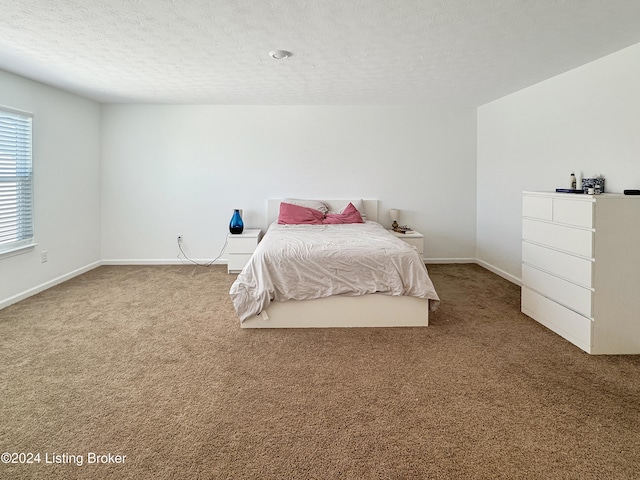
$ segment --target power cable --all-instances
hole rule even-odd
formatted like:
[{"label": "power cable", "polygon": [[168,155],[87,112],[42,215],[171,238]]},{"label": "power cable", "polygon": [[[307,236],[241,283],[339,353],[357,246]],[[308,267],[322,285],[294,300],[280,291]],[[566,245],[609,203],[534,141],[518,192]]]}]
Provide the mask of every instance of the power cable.
[{"label": "power cable", "polygon": [[186,255],[182,248],[182,243],[177,240],[177,244],[180,251],[176,257],[182,261],[181,254],[187,260],[193,264],[200,266],[209,267],[214,264],[214,262],[220,258],[224,251],[226,247],[228,242],[229,234],[226,235],[224,244],[217,257],[207,263],[198,263],[197,261],[193,260]]}]

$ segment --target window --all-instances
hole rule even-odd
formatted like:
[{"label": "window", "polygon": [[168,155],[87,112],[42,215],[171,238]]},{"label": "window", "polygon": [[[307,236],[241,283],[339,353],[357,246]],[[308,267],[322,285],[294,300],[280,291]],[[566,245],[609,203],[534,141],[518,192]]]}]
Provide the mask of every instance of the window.
[{"label": "window", "polygon": [[0,254],[33,244],[33,183],[32,160],[32,115],[0,107]]}]

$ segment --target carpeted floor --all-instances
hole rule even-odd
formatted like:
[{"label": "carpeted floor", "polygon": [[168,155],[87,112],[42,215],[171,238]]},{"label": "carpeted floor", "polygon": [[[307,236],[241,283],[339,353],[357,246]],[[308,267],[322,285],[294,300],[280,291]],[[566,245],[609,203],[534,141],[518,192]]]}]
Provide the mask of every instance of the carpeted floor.
[{"label": "carpeted floor", "polygon": [[[241,330],[227,293],[234,278],[223,267],[163,266],[104,266],[0,311],[1,452],[40,452],[40,464],[0,464],[0,478],[191,479],[532,479],[640,479],[640,356],[590,356],[519,312],[520,288],[476,265],[433,265],[428,268],[442,302],[427,328],[293,330]],[[89,454],[110,455],[125,455],[124,463],[95,464]]]}]

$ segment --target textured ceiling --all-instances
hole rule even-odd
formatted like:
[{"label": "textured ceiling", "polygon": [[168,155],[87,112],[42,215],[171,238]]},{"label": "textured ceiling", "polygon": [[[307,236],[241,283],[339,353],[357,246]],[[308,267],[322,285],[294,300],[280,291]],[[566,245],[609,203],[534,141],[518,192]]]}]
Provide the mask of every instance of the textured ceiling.
[{"label": "textured ceiling", "polygon": [[[439,104],[480,105],[640,41],[640,0],[603,0],[0,0],[0,68],[103,102],[136,103],[259,104]],[[273,49],[291,50],[293,57],[278,62],[267,55]]]}]

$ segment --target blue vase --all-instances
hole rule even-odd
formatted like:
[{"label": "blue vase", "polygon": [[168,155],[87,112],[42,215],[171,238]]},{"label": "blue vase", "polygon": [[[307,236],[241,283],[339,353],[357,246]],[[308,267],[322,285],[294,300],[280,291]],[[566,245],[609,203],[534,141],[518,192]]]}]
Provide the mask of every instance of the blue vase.
[{"label": "blue vase", "polygon": [[235,209],[229,225],[229,229],[231,234],[241,234],[244,228],[244,224],[240,214],[240,209]]}]

